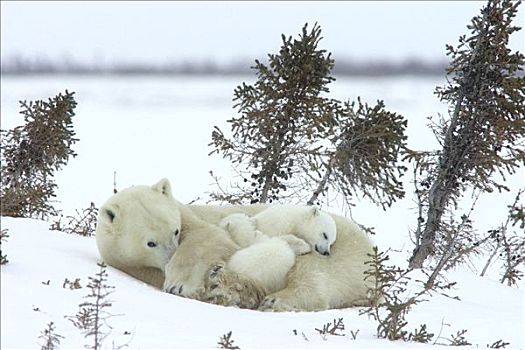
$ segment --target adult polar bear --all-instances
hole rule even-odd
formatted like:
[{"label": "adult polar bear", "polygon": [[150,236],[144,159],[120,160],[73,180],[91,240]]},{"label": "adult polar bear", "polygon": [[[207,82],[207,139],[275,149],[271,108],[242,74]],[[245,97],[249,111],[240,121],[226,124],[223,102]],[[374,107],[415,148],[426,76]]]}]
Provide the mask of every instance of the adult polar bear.
[{"label": "adult polar bear", "polygon": [[97,246],[105,262],[143,281],[172,293],[187,297],[229,305],[236,304],[242,307],[257,307],[263,296],[262,307],[276,311],[296,310],[301,311],[312,311],[363,305],[367,304],[367,282],[363,281],[368,253],[372,251],[372,243],[361,229],[347,218],[333,215],[337,228],[337,239],[328,258],[313,252],[296,258],[295,265],[287,276],[287,284],[285,288],[269,295],[264,295],[264,291],[254,282],[226,270],[222,271],[220,290],[240,294],[219,298],[213,297],[216,285],[210,286],[209,281],[215,267],[226,262],[239,248],[224,230],[217,226],[222,219],[231,213],[243,213],[253,216],[265,209],[267,205],[225,206],[185,205],[173,198],[170,183],[166,178],[151,186],[135,186],[121,191],[110,198],[100,209],[96,233]]}]

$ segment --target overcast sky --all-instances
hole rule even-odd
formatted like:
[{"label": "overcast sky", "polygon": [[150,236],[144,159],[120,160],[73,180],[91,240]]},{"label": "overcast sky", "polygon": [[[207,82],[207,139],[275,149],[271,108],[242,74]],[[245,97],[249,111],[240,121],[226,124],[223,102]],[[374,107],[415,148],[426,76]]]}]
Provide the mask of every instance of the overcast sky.
[{"label": "overcast sky", "polygon": [[[3,59],[19,55],[24,57],[69,58],[90,62],[94,60],[103,62],[130,61],[163,63],[172,59],[230,61],[237,58],[260,58],[269,52],[275,52],[280,46],[280,33],[296,36],[305,22],[321,24],[324,38],[320,45],[338,57],[364,59],[401,59],[414,56],[430,59],[443,58],[445,43],[456,44],[458,36],[467,32],[466,26],[485,2],[472,1],[404,2],[399,1],[325,2],[283,2],[279,1],[265,2],[138,2],[134,1],[118,2],[97,1],[93,2],[27,2],[1,1],[1,55]],[[512,49],[524,51],[525,39],[522,31],[513,36]],[[524,27],[523,4],[515,24]]]}]

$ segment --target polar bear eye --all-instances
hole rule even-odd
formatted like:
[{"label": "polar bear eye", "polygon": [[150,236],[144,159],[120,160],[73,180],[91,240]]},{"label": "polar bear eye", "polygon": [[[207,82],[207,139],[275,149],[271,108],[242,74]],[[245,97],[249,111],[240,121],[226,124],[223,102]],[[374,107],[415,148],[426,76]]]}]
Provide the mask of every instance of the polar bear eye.
[{"label": "polar bear eye", "polygon": [[150,242],[147,242],[147,246],[151,248],[156,247],[157,245],[157,243],[152,241],[148,241]]},{"label": "polar bear eye", "polygon": [[179,229],[176,229],[174,233],[175,236],[178,236],[179,232]]},{"label": "polar bear eye", "polygon": [[328,240],[328,238],[327,234],[323,232],[323,238],[326,240]]}]

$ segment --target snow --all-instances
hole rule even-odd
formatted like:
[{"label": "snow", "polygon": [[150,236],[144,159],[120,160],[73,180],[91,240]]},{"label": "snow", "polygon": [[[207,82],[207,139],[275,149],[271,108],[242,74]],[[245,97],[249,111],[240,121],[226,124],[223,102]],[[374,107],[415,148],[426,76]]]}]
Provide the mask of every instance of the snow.
[{"label": "snow", "polygon": [[[229,163],[216,156],[208,157],[211,132],[214,124],[228,132],[226,120],[235,115],[232,105],[233,88],[243,81],[251,82],[251,77],[205,78],[167,78],[127,77],[87,78],[59,77],[2,77],[1,103],[2,129],[21,124],[17,101],[48,98],[65,89],[75,91],[78,104],[74,121],[79,142],[73,147],[79,155],[56,175],[58,187],[56,206],[67,215],[94,202],[98,207],[112,194],[114,170],[119,189],[138,184],[152,184],[164,176],[170,179],[176,197],[185,203],[200,197],[199,203],[206,203],[207,193],[213,190],[208,170],[212,170],[227,182],[233,173]],[[310,313],[269,313],[216,306],[165,294],[114,269],[108,268],[110,284],[115,286],[111,311],[115,316],[108,321],[113,329],[104,347],[129,343],[129,348],[215,348],[220,336],[231,330],[236,344],[242,348],[406,348],[432,347],[424,344],[385,341],[375,338],[375,322],[359,314],[358,308]],[[86,291],[87,278],[98,272],[99,255],[93,238],[80,237],[49,230],[50,223],[27,219],[3,218],[0,227],[9,229],[8,242],[2,244],[2,252],[7,254],[9,263],[1,267],[1,348],[34,348],[38,346],[40,333],[50,321],[55,322],[57,333],[63,335],[62,348],[81,348],[87,341],[64,315],[74,316]],[[487,278],[478,277],[482,265],[474,263],[446,275],[449,280],[458,282],[457,289],[450,294],[461,296],[461,302],[437,295],[413,308],[407,317],[409,331],[426,322],[430,332],[438,333],[444,322],[442,336],[447,337],[462,329],[469,329],[465,336],[474,346],[482,347],[499,339],[511,343],[510,348],[525,348],[523,289],[507,287],[498,283],[499,271],[495,265]],[[408,120],[409,146],[418,149],[430,149],[437,146],[431,133],[425,126],[428,116],[446,112],[446,108],[433,95],[434,87],[443,83],[440,79],[409,78],[339,79],[331,88],[334,98],[354,100],[358,94],[366,101],[385,100],[386,108],[404,115]],[[392,248],[391,261],[404,267],[412,245],[408,237],[408,229],[414,226],[414,206],[409,174],[405,179],[407,196],[385,211],[358,197],[350,214],[357,222],[376,228],[375,243],[383,250]],[[480,199],[473,219],[479,230],[487,230],[498,225],[506,216],[506,205],[512,202],[516,189],[522,186],[525,172],[523,167],[506,182],[514,192],[484,195]],[[342,316],[346,328],[342,337],[327,336],[325,341],[315,329]],[[331,200],[325,209],[349,215],[348,210],[330,193]],[[61,287],[65,279],[80,278],[83,288],[76,290]],[[352,340],[351,331],[359,330],[356,340]]]},{"label": "snow", "polygon": [[[245,348],[416,348],[432,346],[415,343],[393,342],[375,338],[375,323],[365,316],[358,316],[359,308],[306,313],[270,313],[212,305],[163,293],[115,269],[108,267],[108,284],[116,288],[109,298],[114,301],[109,312],[115,316],[107,320],[112,329],[104,344],[106,349],[114,345],[128,344],[130,348],[215,348],[221,335],[231,331],[236,345]],[[38,337],[49,321],[55,323],[57,333],[65,337],[62,341],[62,348],[78,348],[88,342],[65,316],[74,316],[87,291],[86,286],[88,278],[99,271],[97,264],[100,260],[93,237],[82,237],[49,230],[49,223],[30,219],[3,218],[1,227],[9,230],[9,241],[1,247],[10,262],[2,266],[1,303],[1,349],[18,348],[35,348],[41,341]],[[523,291],[468,273],[453,273],[449,278],[460,283],[454,294],[460,296],[461,302],[438,295],[417,306],[408,315],[409,331],[426,322],[429,330],[437,334],[443,322],[451,325],[444,327],[442,336],[447,337],[462,329],[468,329],[466,337],[473,345],[482,347],[499,339],[510,342],[512,348],[523,348]],[[345,325],[344,336],[326,336],[326,341],[315,329],[340,317]],[[80,278],[81,289],[62,288],[65,278],[72,280]],[[353,340],[350,331],[358,331],[357,339]]]}]

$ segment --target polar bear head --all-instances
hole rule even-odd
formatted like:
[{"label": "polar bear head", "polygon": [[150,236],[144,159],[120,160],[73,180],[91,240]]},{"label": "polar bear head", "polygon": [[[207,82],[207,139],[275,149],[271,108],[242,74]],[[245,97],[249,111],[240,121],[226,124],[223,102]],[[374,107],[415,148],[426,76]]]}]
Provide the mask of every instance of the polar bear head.
[{"label": "polar bear head", "polygon": [[316,207],[306,207],[306,214],[303,216],[303,220],[299,221],[297,225],[298,235],[303,239],[310,244],[310,246],[320,254],[325,255],[330,255],[330,251],[331,245],[335,242],[337,234],[336,225],[334,219],[327,213],[322,211]]},{"label": "polar bear head", "polygon": [[181,215],[179,209],[179,203],[172,197],[171,188],[168,180],[164,179],[152,186],[136,186],[125,189],[112,196],[100,209],[97,221],[96,240],[99,251],[104,261],[108,264],[118,268],[137,267],[153,267],[163,270],[176,249],[180,240],[181,232]]},{"label": "polar bear head", "polygon": [[253,244],[261,239],[262,233],[256,230],[256,223],[247,215],[243,213],[235,213],[227,216],[220,221],[219,226],[227,232],[228,232],[233,241],[241,247],[245,248]]}]

